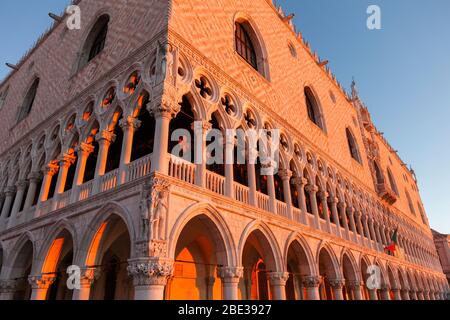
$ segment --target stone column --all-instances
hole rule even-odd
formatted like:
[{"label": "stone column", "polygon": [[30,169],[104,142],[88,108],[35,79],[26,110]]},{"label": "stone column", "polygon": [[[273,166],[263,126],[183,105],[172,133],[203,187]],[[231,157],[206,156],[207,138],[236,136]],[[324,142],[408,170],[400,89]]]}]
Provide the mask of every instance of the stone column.
[{"label": "stone column", "polygon": [[357,242],[357,234],[355,221],[354,217],[355,209],[352,207],[348,207],[347,209],[349,214],[350,228],[354,235],[354,241]]},{"label": "stone column", "polygon": [[309,185],[307,186],[306,187],[306,192],[308,192],[310,199],[311,205],[311,209],[314,216],[315,226],[313,226],[317,229],[320,229],[320,219],[319,215],[317,202],[316,195],[319,190],[318,186],[313,185]]},{"label": "stone column", "polygon": [[74,180],[74,186],[78,187],[79,186],[83,184],[84,180],[85,172],[87,161],[89,157],[94,151],[95,147],[93,145],[86,143],[81,143],[76,149],[78,157],[78,159]]},{"label": "stone column", "polygon": [[10,218],[9,222],[9,226],[12,226],[15,222],[16,217],[20,210],[21,204],[22,206],[23,199],[25,195],[25,191],[28,184],[26,180],[20,180],[16,185],[17,190]]},{"label": "stone column", "polygon": [[301,219],[303,224],[307,225],[307,219],[306,215],[307,215],[306,201],[304,191],[305,193],[305,187],[307,184],[307,179],[301,177],[297,177],[293,179],[292,183],[294,183],[296,187],[298,195],[298,200],[301,212]]},{"label": "stone column", "polygon": [[423,293],[424,300],[430,300],[429,292],[428,290],[424,290]]},{"label": "stone column", "polygon": [[275,300],[286,300],[286,293],[285,286],[287,281],[290,275],[286,272],[269,272],[268,274],[267,272],[267,277],[270,283],[272,295],[272,299]]},{"label": "stone column", "polygon": [[340,214],[342,220],[346,235],[346,239],[349,240],[349,228],[346,214],[346,210],[347,206],[345,202],[339,202],[338,205],[339,210]]},{"label": "stone column", "polygon": [[2,225],[8,219],[8,215],[11,209],[12,204],[13,204],[15,192],[16,192],[16,188],[11,186],[5,189],[5,198],[1,214],[0,221],[0,225]]},{"label": "stone column", "polygon": [[292,176],[292,172],[289,170],[284,169],[286,170],[279,170],[278,174],[282,180],[283,184],[283,190],[284,200],[286,204],[287,212],[287,218],[293,220],[292,203],[291,193],[290,186],[290,180]]},{"label": "stone column", "polygon": [[373,218],[368,218],[368,222],[370,234],[371,234],[371,238],[375,243],[375,248],[372,248],[376,250],[379,247],[377,235],[375,231],[374,225],[374,221]]},{"label": "stone column", "polygon": [[38,183],[41,181],[42,177],[41,173],[37,172],[33,172],[28,175],[29,182],[29,186],[24,206],[24,210],[26,210],[32,207],[36,195]]},{"label": "stone column", "polygon": [[17,290],[18,282],[17,280],[0,280],[0,301],[10,300],[14,300],[14,295]]},{"label": "stone column", "polygon": [[225,140],[225,151],[224,158],[225,180],[225,196],[229,197],[233,199],[235,198],[233,186],[234,186],[234,175],[233,166],[235,161],[237,163],[238,159],[234,159],[234,136],[226,134]]},{"label": "stone column", "polygon": [[42,205],[42,203],[47,201],[50,189],[51,182],[55,175],[58,173],[59,167],[56,163],[51,163],[44,168],[44,177],[41,189],[39,199],[39,201]]},{"label": "stone column", "polygon": [[377,289],[375,288],[373,289],[368,289],[369,293],[370,300],[378,300]]},{"label": "stone column", "polygon": [[360,211],[355,211],[354,217],[356,221],[358,230],[359,230],[360,239],[360,243],[363,247],[364,245],[364,232],[362,224],[362,215]]},{"label": "stone column", "polygon": [[409,288],[405,287],[407,288],[402,289],[404,288],[401,289],[401,294],[402,300],[410,300],[409,292]]},{"label": "stone column", "polygon": [[222,285],[222,300],[239,300],[238,291],[238,287],[240,279],[243,275],[243,267],[220,267],[218,270],[218,275],[221,279]]},{"label": "stone column", "polygon": [[53,283],[56,279],[57,278],[53,275],[42,275],[38,276],[30,276],[28,279],[30,286],[31,284],[32,291],[30,300],[46,300],[47,296],[48,290]]},{"label": "stone column", "polygon": [[371,237],[371,235],[369,231],[368,223],[368,219],[367,215],[363,215],[362,218],[364,234],[367,236],[368,247],[371,248],[372,248]]},{"label": "stone column", "polygon": [[268,165],[262,164],[261,167],[266,173],[270,173],[267,176],[267,182],[269,201],[269,209],[272,213],[277,214],[276,198],[275,191],[273,168],[271,165]]},{"label": "stone column", "polygon": [[158,172],[168,175],[168,152],[169,138],[170,140],[169,133],[170,121],[175,117],[181,108],[176,101],[163,96],[160,102],[156,101],[156,103],[150,103],[147,105],[147,109],[151,115],[153,115],[155,119],[155,135],[153,152],[151,172]]},{"label": "stone column", "polygon": [[255,164],[250,162],[251,161],[247,161],[248,184],[249,190],[249,204],[253,206],[257,206],[256,191],[256,179]]},{"label": "stone column", "polygon": [[319,198],[321,199],[322,207],[322,213],[324,217],[325,218],[327,231],[330,233],[331,231],[330,218],[328,212],[328,204],[327,200],[329,195],[328,192],[324,191],[323,191],[319,193]]},{"label": "stone column", "polygon": [[364,300],[362,294],[361,286],[361,282],[359,281],[348,281],[347,285],[353,293],[354,299],[357,300]]},{"label": "stone column", "polygon": [[384,245],[383,240],[380,233],[379,227],[378,223],[375,228],[375,232],[379,243],[379,249],[382,253],[383,251]]},{"label": "stone column", "polygon": [[386,236],[385,234],[386,239],[386,243],[387,245],[389,244],[391,240],[391,237],[390,230],[388,229],[385,230]]},{"label": "stone column", "polygon": [[96,135],[95,138],[99,145],[99,150],[97,160],[95,173],[95,177],[97,178],[105,174],[108,155],[109,148],[111,144],[116,140],[116,135],[109,131],[103,130]]},{"label": "stone column", "polygon": [[89,300],[90,298],[90,294],[92,285],[95,281],[95,280],[99,278],[100,274],[100,268],[96,268],[94,267],[92,268],[87,268],[83,270],[82,270],[80,282],[80,289],[75,289],[73,292],[73,300]]},{"label": "stone column", "polygon": [[416,295],[418,300],[424,300],[424,298],[423,291],[417,291]]},{"label": "stone column", "polygon": [[340,225],[339,216],[337,208],[337,203],[338,205],[339,200],[337,197],[333,197],[331,200],[331,210],[333,217],[334,222],[335,220],[336,230],[336,236],[341,237],[341,232]]},{"label": "stone column", "polygon": [[120,120],[119,125],[123,132],[123,138],[121,151],[119,171],[119,175],[118,184],[122,184],[126,182],[126,177],[128,166],[131,161],[133,142],[134,134],[137,129],[141,126],[141,121],[133,117],[128,117]]},{"label": "stone column", "polygon": [[381,290],[380,288],[381,292],[382,300],[391,300],[390,293],[389,295],[390,291],[390,290],[389,286],[385,285],[382,285]]},{"label": "stone column", "polygon": [[320,300],[319,290],[320,278],[319,276],[307,276],[302,278],[302,283],[304,288],[306,288],[307,294],[307,300]]},{"label": "stone column", "polygon": [[409,292],[409,296],[410,300],[418,300],[418,298],[416,292],[416,291],[411,289]]},{"label": "stone column", "polygon": [[173,272],[173,262],[156,258],[137,258],[128,260],[129,264],[127,268],[129,275],[133,277],[133,282],[135,290],[135,300],[164,300],[164,291],[168,278],[172,276]]},{"label": "stone column", "polygon": [[196,121],[192,124],[192,128],[194,132],[194,158],[196,166],[196,174],[195,181],[196,185],[202,187],[206,187],[206,164],[207,160],[206,147],[206,136],[208,131],[211,130],[212,125],[207,121]]},{"label": "stone column", "polygon": [[75,162],[77,158],[73,155],[64,155],[60,161],[59,164],[59,173],[56,186],[55,193],[56,196],[63,194],[66,186],[67,181],[67,177],[69,169]]},{"label": "stone column", "polygon": [[330,286],[332,287],[333,291],[334,300],[344,300],[343,295],[343,287],[345,283],[345,280],[341,279],[330,279]]},{"label": "stone column", "polygon": [[76,202],[79,198],[79,187],[84,183],[84,179],[87,161],[89,157],[94,151],[94,146],[90,144],[86,143],[81,143],[76,149],[77,154],[78,158],[72,189],[71,202]]},{"label": "stone column", "polygon": [[400,293],[400,289],[395,287],[392,290],[392,291],[394,295],[394,300],[402,300],[401,294]]}]

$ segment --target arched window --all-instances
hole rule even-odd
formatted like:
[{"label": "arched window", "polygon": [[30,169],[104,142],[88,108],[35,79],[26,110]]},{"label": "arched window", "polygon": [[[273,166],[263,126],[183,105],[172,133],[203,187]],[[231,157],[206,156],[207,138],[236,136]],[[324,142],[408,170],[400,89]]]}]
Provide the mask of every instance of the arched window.
[{"label": "arched window", "polygon": [[426,226],[427,224],[427,220],[423,209],[420,203],[418,202],[417,204],[421,215],[422,221]]},{"label": "arched window", "polygon": [[375,171],[376,176],[377,184],[383,184],[384,182],[384,177],[376,161],[373,162],[373,163]]},{"label": "arched window", "polygon": [[91,30],[85,42],[81,55],[79,64],[79,68],[81,68],[98,55],[103,50],[105,46],[108,29],[109,21],[110,19],[108,15],[102,15],[97,21],[94,26]]},{"label": "arched window", "polygon": [[257,57],[256,53],[255,48],[249,35],[244,24],[236,22],[235,29],[235,35],[236,49],[237,53],[247,61],[254,69],[258,70]]},{"label": "arched window", "polygon": [[261,38],[256,31],[256,30],[250,22],[244,18],[239,18],[235,23],[235,50],[250,66],[267,79],[269,79],[269,70],[267,62],[267,52]]},{"label": "arched window", "polygon": [[405,190],[405,192],[407,199],[410,211],[413,215],[417,215],[416,214],[413,203],[412,202],[411,198],[407,190]]},{"label": "arched window", "polygon": [[398,196],[399,194],[398,189],[394,178],[390,169],[389,168],[387,169],[388,177],[390,182],[391,188]]},{"label": "arched window", "polygon": [[30,113],[34,103],[39,85],[40,79],[36,78],[28,91],[24,101],[21,108],[20,108],[18,116],[18,121],[16,122],[19,122],[27,117],[29,113]]},{"label": "arched window", "polygon": [[323,118],[320,111],[320,108],[316,99],[310,87],[305,87],[304,92],[306,103],[308,115],[309,119],[320,128],[325,131],[325,128]]},{"label": "arched window", "polygon": [[360,163],[361,163],[361,159],[358,146],[354,137],[349,128],[347,128],[346,131],[347,140],[351,156],[354,159]]}]

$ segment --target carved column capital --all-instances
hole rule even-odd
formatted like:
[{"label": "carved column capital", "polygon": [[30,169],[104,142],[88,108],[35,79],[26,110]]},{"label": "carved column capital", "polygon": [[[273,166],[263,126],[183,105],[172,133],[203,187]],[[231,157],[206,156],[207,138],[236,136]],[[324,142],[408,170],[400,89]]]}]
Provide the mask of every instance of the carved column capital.
[{"label": "carved column capital", "polygon": [[410,286],[406,285],[405,285],[401,288],[401,292],[409,292],[411,290]]},{"label": "carved column capital", "polygon": [[75,149],[77,153],[82,154],[88,155],[94,152],[95,148],[92,144],[84,143],[80,143]]},{"label": "carved column capital", "polygon": [[346,285],[351,289],[352,289],[352,290],[361,288],[362,284],[362,282],[357,280],[348,280],[350,281],[346,281]]},{"label": "carved column capital", "polygon": [[37,276],[30,276],[28,277],[28,281],[32,289],[48,289],[53,283],[56,279],[56,276],[52,275],[41,275]]},{"label": "carved column capital", "polygon": [[347,206],[347,211],[349,215],[349,216],[353,216],[355,214],[355,210],[354,207],[349,206],[348,208]]},{"label": "carved column capital", "polygon": [[303,287],[310,288],[318,287],[319,286],[321,281],[321,277],[319,276],[305,276],[301,278]]},{"label": "carved column capital", "polygon": [[114,142],[116,138],[116,135],[113,133],[107,130],[104,130],[96,134],[95,138],[97,142],[101,143],[105,143],[105,142],[110,144]]},{"label": "carved column capital", "polygon": [[291,170],[285,169],[280,169],[279,171],[278,169],[278,174],[282,180],[288,180],[292,177],[292,173],[293,174]]},{"label": "carved column capital", "polygon": [[19,180],[16,184],[17,190],[24,190],[27,186],[28,184],[26,180]]},{"label": "carved column capital", "polygon": [[141,121],[136,118],[132,117],[128,117],[124,118],[119,121],[119,125],[124,131],[128,129],[129,128],[131,128],[135,130],[139,128],[141,125]]},{"label": "carved column capital", "polygon": [[159,102],[157,98],[155,102],[150,102],[147,106],[147,108],[148,112],[156,118],[159,118],[163,117],[171,119],[175,117],[178,113],[180,111],[181,107],[176,101],[177,100],[170,97],[163,96]]},{"label": "carved column capital", "polygon": [[0,283],[0,293],[14,293],[17,289],[18,288],[19,282],[18,280],[1,280]]},{"label": "carved column capital", "polygon": [[28,175],[27,179],[28,178],[30,182],[34,182],[37,183],[42,180],[42,174],[39,172],[32,172]]},{"label": "carved column capital", "polygon": [[59,160],[59,164],[60,168],[68,168],[75,163],[76,159],[76,157],[72,154],[64,154]]},{"label": "carved column capital", "polygon": [[330,199],[330,203],[336,205],[339,203],[339,199],[336,197],[331,197]]},{"label": "carved column capital", "polygon": [[128,274],[133,277],[134,286],[159,285],[166,285],[168,278],[172,276],[173,272],[173,261],[157,259],[158,258],[139,258],[127,260],[129,264],[127,268]]},{"label": "carved column capital", "polygon": [[227,266],[229,267],[222,267],[218,268],[218,275],[222,280],[224,282],[228,282],[228,283],[232,282],[236,283],[240,281],[238,280],[243,277],[243,272],[244,268],[242,267],[231,267]]},{"label": "carved column capital", "polygon": [[43,171],[45,175],[52,176],[52,177],[57,174],[59,170],[59,166],[55,163],[51,163],[45,166],[44,165]]},{"label": "carved column capital", "polygon": [[17,188],[14,186],[9,186],[7,187],[6,187],[4,192],[6,197],[11,196],[12,198],[16,192]]},{"label": "carved column capital", "polygon": [[345,280],[343,279],[331,279],[329,280],[330,286],[334,289],[342,289],[345,284]]},{"label": "carved column capital", "polygon": [[296,177],[291,180],[291,182],[292,184],[302,187],[302,188],[306,186],[308,182],[309,181],[305,178],[300,177]]},{"label": "carved column capital", "polygon": [[319,188],[317,186],[313,185],[307,185],[305,188],[306,191],[312,195],[316,196],[315,195],[319,190]]},{"label": "carved column capital", "polygon": [[94,282],[96,279],[100,278],[101,272],[102,271],[100,267],[88,267],[81,270],[81,278],[80,280],[81,284],[87,286],[91,286]]},{"label": "carved column capital", "polygon": [[383,291],[388,291],[390,290],[390,286],[387,284],[381,284],[380,290]]},{"label": "carved column capital", "polygon": [[341,210],[346,210],[347,206],[348,205],[344,202],[339,202],[338,204],[338,208]]},{"label": "carved column capital", "polygon": [[212,126],[212,125],[209,121],[195,120],[191,125],[192,130],[197,133],[198,132],[202,133],[206,133],[207,131],[211,130]]},{"label": "carved column capital", "polygon": [[319,192],[318,194],[320,198],[320,199],[324,200],[322,199],[327,199],[329,194],[327,193],[329,192],[323,191]]},{"label": "carved column capital", "polygon": [[289,277],[289,273],[285,272],[269,272],[268,274],[267,272],[267,277],[272,285],[279,285],[284,286],[286,283]]}]

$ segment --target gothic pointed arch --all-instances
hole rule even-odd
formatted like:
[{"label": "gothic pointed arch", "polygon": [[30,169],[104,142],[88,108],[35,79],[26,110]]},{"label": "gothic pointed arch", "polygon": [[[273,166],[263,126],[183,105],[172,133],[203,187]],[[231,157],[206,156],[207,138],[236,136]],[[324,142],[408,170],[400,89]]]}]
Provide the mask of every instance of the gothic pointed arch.
[{"label": "gothic pointed arch", "polygon": [[265,78],[270,81],[270,76],[267,50],[262,36],[252,18],[246,14],[240,12],[235,15],[234,34],[234,45],[236,53],[241,57],[253,68],[261,74]]},{"label": "gothic pointed arch", "polygon": [[237,257],[235,256],[236,248],[232,235],[227,223],[223,218],[219,211],[215,207],[210,204],[204,203],[199,203],[189,207],[182,213],[176,221],[170,232],[170,239],[174,239],[169,246],[169,256],[174,256],[176,249],[176,241],[180,236],[181,233],[188,223],[194,219],[199,217],[207,227],[212,228],[211,230],[214,230],[214,242],[217,248],[220,248],[220,252],[216,252],[221,263],[231,265],[237,264]]},{"label": "gothic pointed arch", "polygon": [[346,128],[346,136],[350,154],[352,158],[361,164],[362,162],[360,153],[358,145],[354,135],[352,132],[353,131],[349,128]]},{"label": "gothic pointed arch", "polygon": [[309,86],[304,86],[304,95],[308,118],[317,126],[324,131],[326,131],[325,121],[322,108],[318,99],[312,88]]},{"label": "gothic pointed arch", "polygon": [[97,18],[95,23],[93,24],[81,50],[80,56],[79,58],[78,69],[81,69],[99,54],[102,52],[105,46],[109,27],[110,17],[108,14],[103,14]]},{"label": "gothic pointed arch", "polygon": [[[136,241],[136,231],[130,214],[127,209],[118,203],[114,202],[109,202],[100,209],[89,224],[89,227],[86,231],[81,240],[76,260],[80,265],[94,265],[98,259],[97,252],[98,254],[99,242],[108,224],[108,221],[120,219],[126,227],[128,233],[132,242]],[[131,250],[131,257],[135,253]]]},{"label": "gothic pointed arch", "polygon": [[33,81],[27,92],[25,96],[22,104],[18,111],[17,118],[17,122],[19,122],[26,118],[30,113],[33,107],[37,94],[40,82],[40,78],[36,77]]}]

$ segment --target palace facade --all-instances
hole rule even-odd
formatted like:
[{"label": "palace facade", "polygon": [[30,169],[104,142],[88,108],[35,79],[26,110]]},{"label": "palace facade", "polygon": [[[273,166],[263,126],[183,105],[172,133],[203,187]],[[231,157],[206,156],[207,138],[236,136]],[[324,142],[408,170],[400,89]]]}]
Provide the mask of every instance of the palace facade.
[{"label": "palace facade", "polygon": [[[5,299],[242,299],[429,300],[444,299],[449,288],[436,251],[414,172],[409,169],[376,128],[354,85],[351,94],[346,93],[326,65],[310,48],[287,16],[269,0],[130,0],[77,0],[82,16],[82,30],[68,30],[64,15],[45,33],[0,85],[0,298]],[[278,174],[263,176],[264,162],[211,164],[186,161],[170,152],[182,143],[184,152],[197,149],[203,159],[209,158],[210,129],[257,129],[280,130],[280,157]],[[67,285],[69,266],[79,266],[81,273],[80,286],[72,290]],[[204,137],[195,141],[172,135],[179,128]],[[225,150],[238,150],[234,139],[222,141]],[[396,251],[389,254],[384,248],[397,241]]]}]

